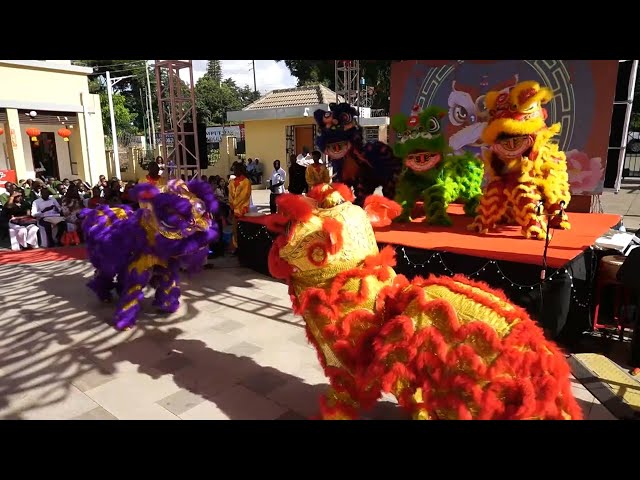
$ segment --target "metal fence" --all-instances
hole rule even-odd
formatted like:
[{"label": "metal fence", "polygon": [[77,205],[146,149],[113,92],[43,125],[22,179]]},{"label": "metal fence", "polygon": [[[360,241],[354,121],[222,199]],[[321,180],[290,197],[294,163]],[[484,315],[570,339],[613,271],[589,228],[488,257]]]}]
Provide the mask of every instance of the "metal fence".
[{"label": "metal fence", "polygon": [[635,178],[640,177],[640,131],[634,131],[628,133],[628,139],[626,149],[626,154],[623,169],[623,178]]}]

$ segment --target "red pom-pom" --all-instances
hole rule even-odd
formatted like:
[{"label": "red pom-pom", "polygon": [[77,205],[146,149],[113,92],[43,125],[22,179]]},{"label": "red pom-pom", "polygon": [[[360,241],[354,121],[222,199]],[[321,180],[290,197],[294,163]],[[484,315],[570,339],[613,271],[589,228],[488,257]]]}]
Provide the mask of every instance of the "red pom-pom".
[{"label": "red pom-pom", "polygon": [[400,215],[402,211],[402,207],[397,203],[380,195],[371,195],[366,198],[364,205],[364,209],[368,216],[373,227],[382,227],[390,225],[393,219]]},{"label": "red pom-pom", "polygon": [[313,206],[306,198],[299,195],[289,194],[283,194],[276,200],[278,208],[282,214],[292,219],[303,222],[308,220],[312,216]]}]

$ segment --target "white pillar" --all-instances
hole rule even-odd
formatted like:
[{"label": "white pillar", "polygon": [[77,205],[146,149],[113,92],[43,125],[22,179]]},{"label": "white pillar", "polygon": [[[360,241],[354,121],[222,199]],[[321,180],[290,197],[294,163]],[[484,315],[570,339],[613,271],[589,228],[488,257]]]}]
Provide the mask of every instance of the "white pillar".
[{"label": "white pillar", "polygon": [[110,73],[111,72],[107,71],[106,76],[110,113],[112,136],[113,151],[114,155],[115,171],[115,176],[119,179],[121,179],[120,167],[118,149],[116,126],[114,113],[112,95],[113,97],[112,89],[112,85]]}]

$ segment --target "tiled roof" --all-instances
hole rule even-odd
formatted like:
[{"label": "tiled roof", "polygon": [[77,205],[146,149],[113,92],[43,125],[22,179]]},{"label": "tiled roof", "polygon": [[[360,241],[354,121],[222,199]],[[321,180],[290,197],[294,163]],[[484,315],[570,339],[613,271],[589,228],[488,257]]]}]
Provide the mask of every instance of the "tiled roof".
[{"label": "tiled roof", "polygon": [[[270,92],[255,102],[244,108],[243,110],[257,110],[273,108],[299,107],[333,103],[336,102],[336,93],[329,89],[323,85],[314,85],[293,88],[274,90]],[[343,98],[339,96],[337,101],[344,102]]]}]

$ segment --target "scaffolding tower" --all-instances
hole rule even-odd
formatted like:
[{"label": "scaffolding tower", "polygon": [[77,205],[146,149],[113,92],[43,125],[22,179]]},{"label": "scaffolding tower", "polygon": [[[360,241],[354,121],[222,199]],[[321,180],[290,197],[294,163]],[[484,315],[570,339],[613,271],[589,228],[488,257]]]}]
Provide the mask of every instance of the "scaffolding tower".
[{"label": "scaffolding tower", "polygon": [[360,85],[360,64],[359,60],[335,60],[335,90],[336,94],[341,96],[360,112]]},{"label": "scaffolding tower", "polygon": [[[191,60],[156,60],[155,65],[160,131],[160,137],[164,162],[168,166],[167,173],[170,177],[179,178],[183,175],[188,176],[190,170],[200,176],[200,165],[198,147],[198,139],[193,69]],[[180,72],[187,70],[189,81],[188,85],[184,84],[180,77]]]}]

